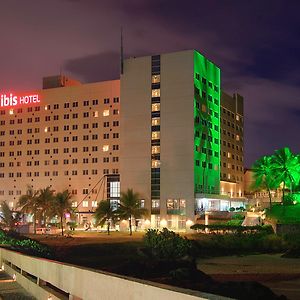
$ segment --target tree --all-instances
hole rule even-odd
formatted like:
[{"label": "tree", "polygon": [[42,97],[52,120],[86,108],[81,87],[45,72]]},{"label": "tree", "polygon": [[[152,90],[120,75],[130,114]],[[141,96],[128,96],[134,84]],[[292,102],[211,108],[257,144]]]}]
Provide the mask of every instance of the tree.
[{"label": "tree", "polygon": [[263,156],[263,157],[255,161],[255,162],[252,168],[254,173],[254,180],[255,180],[251,188],[256,190],[261,188],[266,189],[267,189],[269,197],[270,204],[269,205],[271,211],[272,205],[272,200],[271,189],[277,188],[278,184],[275,180],[272,167],[272,157],[270,156]]},{"label": "tree", "polygon": [[32,187],[28,185],[26,194],[21,196],[18,201],[18,207],[20,207],[22,212],[27,213],[29,213],[33,215],[33,226],[34,234],[36,234],[36,224],[37,216],[39,212],[40,208],[39,197],[39,191],[34,191]]},{"label": "tree", "polygon": [[282,200],[284,203],[285,197],[285,189],[289,186],[292,193],[294,186],[299,185],[300,173],[300,168],[299,155],[294,155],[289,148],[286,147],[275,151],[275,154],[271,158],[272,167],[272,171],[277,182],[282,183],[282,189],[283,195]]},{"label": "tree", "polygon": [[54,201],[54,196],[53,191],[49,186],[45,188],[39,190],[39,194],[38,198],[40,209],[41,217],[43,220],[45,225],[47,217],[51,216],[51,212],[53,211]]},{"label": "tree", "polygon": [[70,201],[72,197],[71,193],[67,190],[65,190],[65,191],[57,193],[54,198],[53,203],[54,205],[52,211],[52,216],[57,215],[59,216],[61,224],[61,228],[62,236],[64,235],[63,226],[63,222],[65,218],[65,213],[71,213],[73,212],[72,205],[71,201]]},{"label": "tree", "polygon": [[129,220],[129,225],[130,235],[132,235],[132,220],[133,216],[136,219],[147,214],[148,210],[144,208],[141,208],[141,206],[140,197],[138,193],[134,193],[132,189],[129,189],[125,192],[121,192],[120,205],[119,203],[118,215],[121,217]]},{"label": "tree", "polygon": [[10,210],[9,205],[5,202],[7,201],[3,201],[1,204],[1,213],[3,214],[0,214],[1,223],[3,223],[5,227],[6,227],[10,230],[14,230],[18,221],[20,221],[20,217],[21,217],[19,212],[15,213],[14,213]]},{"label": "tree", "polygon": [[94,217],[96,221],[96,226],[103,226],[106,222],[107,224],[107,233],[109,236],[110,232],[110,228],[111,222],[114,222],[117,218],[118,216],[116,210],[113,210],[112,208],[109,200],[103,200],[105,201],[100,201],[97,208],[96,209],[94,215]]}]

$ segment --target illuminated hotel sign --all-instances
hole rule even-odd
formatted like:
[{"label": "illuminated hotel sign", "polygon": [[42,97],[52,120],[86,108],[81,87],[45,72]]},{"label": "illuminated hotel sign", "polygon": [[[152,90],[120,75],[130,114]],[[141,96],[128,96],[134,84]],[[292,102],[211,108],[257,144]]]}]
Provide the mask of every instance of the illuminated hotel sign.
[{"label": "illuminated hotel sign", "polygon": [[20,106],[24,105],[28,105],[33,104],[40,103],[40,99],[38,94],[31,94],[27,95],[17,96],[11,93],[9,94],[1,94],[0,97],[0,106],[1,108],[6,107]]}]

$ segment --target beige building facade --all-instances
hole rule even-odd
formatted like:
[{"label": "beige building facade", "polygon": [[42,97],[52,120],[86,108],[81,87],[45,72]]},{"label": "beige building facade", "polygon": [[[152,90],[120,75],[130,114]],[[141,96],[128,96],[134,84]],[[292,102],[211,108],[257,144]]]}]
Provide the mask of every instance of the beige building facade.
[{"label": "beige building facade", "polygon": [[[59,76],[44,81],[44,89],[35,91],[20,93],[16,96],[12,95],[17,101],[33,94],[38,100],[34,103],[19,103],[14,106],[0,108],[0,201],[7,201],[10,207],[15,210],[19,196],[25,194],[28,186],[36,190],[49,186],[57,192],[67,189],[72,193],[73,206],[78,208],[80,215],[80,222],[87,220],[89,213],[93,212],[97,206],[97,202],[106,197],[108,192],[107,175],[112,174],[117,176],[119,172],[120,108],[120,80],[87,84],[83,84],[70,80],[72,84],[68,86],[68,80]],[[114,192],[119,196],[119,185],[113,184]]]}]

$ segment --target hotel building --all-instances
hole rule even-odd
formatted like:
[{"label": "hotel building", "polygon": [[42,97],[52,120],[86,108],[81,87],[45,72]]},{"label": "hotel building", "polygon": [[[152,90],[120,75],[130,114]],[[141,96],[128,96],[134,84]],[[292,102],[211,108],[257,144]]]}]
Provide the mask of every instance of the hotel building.
[{"label": "hotel building", "polygon": [[[4,95],[4,101],[0,111],[0,200],[6,200],[13,209],[20,195],[26,192],[27,185],[31,185],[35,190],[50,186],[56,191],[67,189],[73,194],[73,206],[79,208],[79,223],[88,220],[100,200],[109,198],[115,206],[121,190],[132,189],[140,194],[141,204],[151,212],[151,227],[167,226],[174,229],[183,229],[192,224],[197,214],[205,210],[227,210],[232,206],[241,206],[243,202],[243,98],[237,94],[230,96],[221,91],[220,69],[197,51],[190,50],[152,56],[126,59],[120,80],[86,84],[61,76],[45,78],[42,90],[14,95]],[[18,102],[25,97],[36,97],[37,101],[22,105]],[[15,97],[16,105],[11,105],[10,97]]]},{"label": "hotel building", "polygon": [[[103,175],[111,175],[112,180],[117,177],[119,172],[120,116],[120,80],[86,84],[81,84],[77,81],[70,80],[62,75],[44,79],[43,89],[14,96],[16,101],[20,101],[27,95],[36,95],[37,101],[31,104],[19,103],[15,106],[1,107],[0,114],[0,201],[6,200],[12,209],[16,209],[16,204],[20,195],[25,194],[29,184],[35,190],[49,186],[56,191],[62,191],[67,189],[73,194],[73,205],[81,213],[80,222],[88,220],[88,213],[93,211],[97,205],[97,201],[104,198],[103,194],[109,192],[102,181]],[[119,184],[111,184],[113,195],[119,196]]]}]

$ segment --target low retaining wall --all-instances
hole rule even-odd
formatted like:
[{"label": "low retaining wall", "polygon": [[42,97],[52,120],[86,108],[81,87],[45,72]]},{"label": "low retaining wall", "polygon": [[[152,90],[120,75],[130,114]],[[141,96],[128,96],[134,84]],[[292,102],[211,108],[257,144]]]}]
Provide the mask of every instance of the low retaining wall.
[{"label": "low retaining wall", "polygon": [[6,272],[11,275],[15,274],[17,282],[25,288],[30,293],[38,299],[49,299],[54,300],[61,299],[84,300],[113,300],[117,299],[128,300],[146,300],[161,299],[184,300],[217,299],[229,299],[224,297],[188,290],[157,284],[145,281],[88,269],[79,267],[72,265],[35,257],[28,256],[20,253],[0,248],[0,262]]}]

